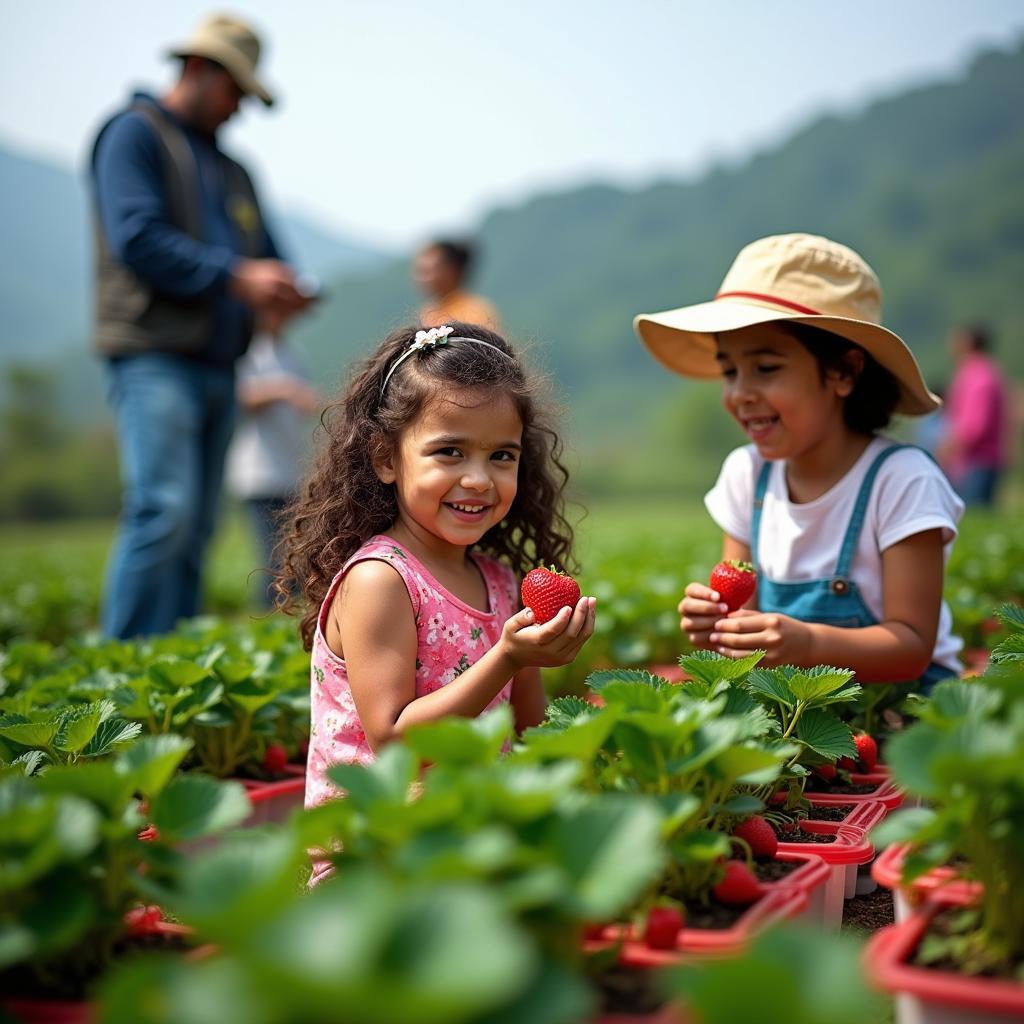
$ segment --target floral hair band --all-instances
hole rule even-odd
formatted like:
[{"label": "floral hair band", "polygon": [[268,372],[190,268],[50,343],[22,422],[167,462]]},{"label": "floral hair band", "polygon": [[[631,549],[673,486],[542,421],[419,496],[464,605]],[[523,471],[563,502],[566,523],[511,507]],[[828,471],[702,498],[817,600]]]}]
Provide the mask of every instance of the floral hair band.
[{"label": "floral hair band", "polygon": [[392,365],[384,379],[381,389],[382,397],[391,377],[402,363],[417,352],[427,348],[445,345],[451,341],[466,342],[490,348],[510,359],[514,358],[499,347],[480,339],[458,336],[451,337],[454,333],[454,328],[446,325],[425,330],[419,330],[407,349],[398,358]]}]

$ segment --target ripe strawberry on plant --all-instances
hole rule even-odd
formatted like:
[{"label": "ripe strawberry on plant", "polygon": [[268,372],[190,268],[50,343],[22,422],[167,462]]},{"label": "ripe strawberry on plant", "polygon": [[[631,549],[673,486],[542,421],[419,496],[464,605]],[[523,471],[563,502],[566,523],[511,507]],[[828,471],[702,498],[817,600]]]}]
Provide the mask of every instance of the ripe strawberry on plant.
[{"label": "ripe strawberry on plant", "polygon": [[778,846],[778,838],[770,823],[763,817],[756,815],[743,822],[733,830],[733,834],[747,842],[755,859],[767,859],[775,856]]},{"label": "ripe strawberry on plant", "polygon": [[763,896],[764,890],[760,882],[744,861],[732,860],[726,863],[724,878],[713,887],[713,895],[722,903],[733,906],[747,906]]},{"label": "ripe strawberry on plant", "polygon": [[579,585],[572,577],[555,569],[540,567],[528,573],[524,578],[521,585],[522,603],[533,611],[535,624],[543,624],[554,618],[563,607],[574,608],[581,596]]},{"label": "ripe strawberry on plant", "polygon": [[834,781],[836,774],[836,765],[829,763],[827,764],[817,765],[812,768],[812,773],[819,778],[827,783]]},{"label": "ripe strawberry on plant", "polygon": [[858,733],[853,738],[857,750],[859,759],[865,771],[869,773],[873,771],[876,765],[878,757],[878,750],[876,741],[868,733]]},{"label": "ripe strawberry on plant", "polygon": [[709,581],[711,589],[717,591],[730,612],[734,611],[742,607],[754,593],[757,583],[757,576],[753,566],[748,562],[736,560],[726,560],[717,564],[712,570]]},{"label": "ripe strawberry on plant", "polygon": [[126,913],[125,918],[128,934],[133,937],[142,937],[157,932],[159,924],[163,922],[163,917],[161,907],[154,905],[136,907]]},{"label": "ripe strawberry on plant", "polygon": [[655,949],[676,949],[678,935],[684,924],[684,917],[680,909],[675,907],[655,906],[649,911],[647,917],[643,935],[643,940],[648,947]]},{"label": "ripe strawberry on plant", "polygon": [[287,752],[284,747],[279,744],[268,744],[266,748],[263,760],[263,769],[267,774],[274,775],[282,774],[287,764],[288,758]]}]

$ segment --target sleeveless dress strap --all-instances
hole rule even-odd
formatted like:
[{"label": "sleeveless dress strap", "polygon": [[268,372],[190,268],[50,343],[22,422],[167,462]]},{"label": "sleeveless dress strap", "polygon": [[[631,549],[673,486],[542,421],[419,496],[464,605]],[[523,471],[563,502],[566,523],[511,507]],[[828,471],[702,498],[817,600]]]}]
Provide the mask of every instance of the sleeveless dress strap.
[{"label": "sleeveless dress strap", "polygon": [[862,528],[875,479],[884,462],[895,453],[901,450],[916,447],[908,444],[896,444],[879,453],[872,462],[861,484],[840,550],[834,577],[841,579],[847,579]]},{"label": "sleeveless dress strap", "polygon": [[755,488],[752,522],[751,527],[751,555],[752,563],[760,575],[760,568],[758,555],[759,543],[759,535],[764,497],[766,493],[770,477],[772,462],[765,461],[759,473]]}]

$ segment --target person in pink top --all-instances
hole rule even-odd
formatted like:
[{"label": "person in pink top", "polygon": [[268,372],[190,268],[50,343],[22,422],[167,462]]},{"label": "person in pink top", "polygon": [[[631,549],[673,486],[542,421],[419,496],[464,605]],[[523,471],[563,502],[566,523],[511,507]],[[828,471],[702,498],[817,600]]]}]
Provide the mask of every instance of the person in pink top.
[{"label": "person in pink top", "polygon": [[939,460],[966,505],[993,505],[999,478],[1007,463],[1010,432],[1008,390],[1002,371],[988,353],[990,342],[990,332],[983,326],[964,326],[950,335],[950,349],[956,365],[947,400],[947,430],[938,452]]},{"label": "person in pink top", "polygon": [[306,613],[299,628],[311,657],[311,727],[305,805],[313,806],[338,794],[323,772],[334,763],[370,763],[382,746],[401,737],[411,726],[453,715],[471,718],[500,703],[511,703],[517,731],[541,722],[546,707],[539,669],[569,664],[593,632],[597,602],[586,596],[545,624],[534,624],[531,610],[519,608],[519,576],[540,563],[571,565],[573,536],[562,510],[567,474],[560,460],[560,443],[538,398],[538,386],[505,338],[481,326],[456,321],[427,331],[408,326],[393,333],[357,369],[342,398],[325,412],[326,441],[293,509],[277,588],[282,609],[293,610],[292,585],[305,596]]}]

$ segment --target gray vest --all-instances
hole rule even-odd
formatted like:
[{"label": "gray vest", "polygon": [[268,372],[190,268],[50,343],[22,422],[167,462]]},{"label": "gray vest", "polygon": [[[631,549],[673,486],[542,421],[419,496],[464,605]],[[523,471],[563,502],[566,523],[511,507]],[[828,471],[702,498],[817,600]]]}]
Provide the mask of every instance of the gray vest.
[{"label": "gray vest", "polygon": [[[94,298],[96,350],[108,356],[153,351],[189,354],[200,352],[211,338],[214,304],[208,299],[181,299],[156,290],[111,254],[94,201],[95,279]],[[131,109],[146,117],[160,144],[163,181],[171,225],[198,240],[203,240],[202,207],[198,169],[186,136],[178,126],[151,103],[136,103]],[[244,215],[232,217],[239,232],[240,256],[257,258],[265,254],[265,236],[259,206],[251,180],[240,164],[220,153],[226,201],[229,210],[236,209]]]}]

